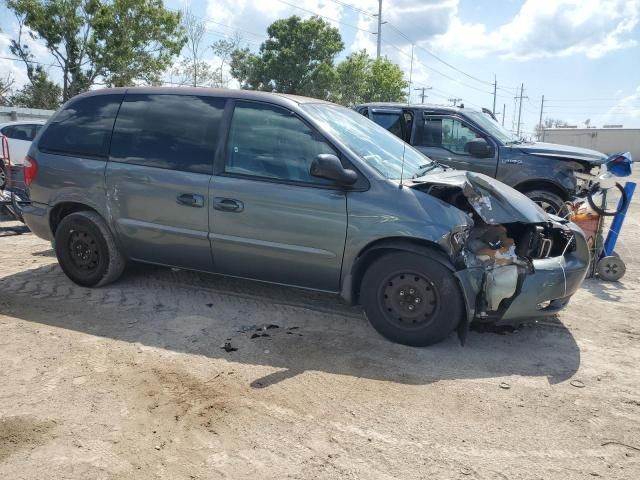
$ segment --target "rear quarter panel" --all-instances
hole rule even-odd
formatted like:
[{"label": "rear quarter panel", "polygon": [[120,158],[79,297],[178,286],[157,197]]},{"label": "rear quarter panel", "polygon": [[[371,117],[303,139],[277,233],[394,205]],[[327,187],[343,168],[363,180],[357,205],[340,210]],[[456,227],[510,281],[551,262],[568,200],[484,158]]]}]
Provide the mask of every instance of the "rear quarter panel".
[{"label": "rear quarter panel", "polygon": [[48,205],[52,207],[62,202],[75,202],[84,204],[93,208],[104,217],[108,219],[106,203],[105,176],[106,160],[93,159],[54,154],[39,151],[33,145],[29,153],[37,161],[38,169],[37,176],[30,189],[30,198],[32,202]]}]

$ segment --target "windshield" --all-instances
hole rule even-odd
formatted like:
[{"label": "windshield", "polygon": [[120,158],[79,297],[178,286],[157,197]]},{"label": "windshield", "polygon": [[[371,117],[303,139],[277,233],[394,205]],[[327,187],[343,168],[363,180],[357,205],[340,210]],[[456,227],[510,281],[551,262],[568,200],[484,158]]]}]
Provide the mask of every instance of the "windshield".
[{"label": "windshield", "polygon": [[494,137],[503,143],[506,144],[519,142],[521,140],[518,137],[506,129],[487,115],[483,113],[475,111],[465,111],[465,115],[469,117],[473,121]]},{"label": "windshield", "polygon": [[[368,164],[388,179],[399,180],[402,174],[404,179],[416,178],[437,167],[437,164],[394,135],[362,115],[352,110],[332,104],[304,104],[300,106],[317,122],[333,135],[341,141]],[[404,173],[402,162],[404,155]]]}]

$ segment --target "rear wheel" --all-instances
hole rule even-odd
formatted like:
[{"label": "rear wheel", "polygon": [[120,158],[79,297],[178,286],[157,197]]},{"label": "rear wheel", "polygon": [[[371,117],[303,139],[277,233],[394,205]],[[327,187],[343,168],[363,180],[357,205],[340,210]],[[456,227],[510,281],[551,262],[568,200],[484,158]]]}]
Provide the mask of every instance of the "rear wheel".
[{"label": "rear wheel", "polygon": [[70,214],[62,219],[55,233],[55,251],[60,265],[65,274],[73,281],[81,286],[90,287],[105,285],[117,279],[121,274],[125,265],[125,260],[119,251],[111,234],[105,222],[100,215],[92,211],[81,211]]},{"label": "rear wheel", "polygon": [[564,216],[566,207],[565,207],[563,198],[555,193],[545,190],[533,190],[528,192],[524,192],[524,194],[540,206],[544,210],[548,213],[560,216]]},{"label": "rear wheel", "polygon": [[465,310],[462,294],[456,280],[451,271],[436,261],[425,256],[406,252],[389,253],[378,260],[369,267],[363,278],[360,297],[368,320],[377,331],[391,341],[412,346],[427,346],[441,341],[453,331],[460,321]]},{"label": "rear wheel", "polygon": [[1,164],[1,159],[0,162],[0,190],[5,189],[5,188],[7,184],[7,176],[4,165]]}]

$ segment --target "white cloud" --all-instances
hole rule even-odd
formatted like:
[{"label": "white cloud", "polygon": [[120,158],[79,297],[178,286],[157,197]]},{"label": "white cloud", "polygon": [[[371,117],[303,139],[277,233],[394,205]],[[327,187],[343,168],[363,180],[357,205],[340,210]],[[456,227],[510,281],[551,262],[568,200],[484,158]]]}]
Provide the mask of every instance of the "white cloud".
[{"label": "white cloud", "polygon": [[507,23],[492,31],[488,31],[486,25],[479,23],[467,23],[460,19],[456,13],[447,32],[436,37],[430,44],[435,48],[472,57],[483,57],[487,55],[498,55],[502,57],[524,60],[533,58],[582,54],[590,58],[598,58],[612,51],[637,45],[637,41],[631,36],[640,21],[640,0],[526,0],[517,15]]},{"label": "white cloud", "polygon": [[[237,29],[245,40],[258,43],[266,37],[266,28],[277,19],[284,18],[294,15],[304,18],[312,17],[312,12],[320,13],[324,16],[338,21],[342,20],[344,9],[343,5],[327,0],[287,0],[283,1],[275,0],[208,0],[206,12],[209,22],[208,27],[213,30],[219,30],[229,34],[233,34],[233,29]],[[336,27],[340,27],[338,22],[326,19]]]},{"label": "white cloud", "polygon": [[637,124],[640,120],[640,84],[633,93],[618,100],[614,106],[610,108],[606,114],[602,118],[602,123],[613,123],[611,122],[626,124]]}]

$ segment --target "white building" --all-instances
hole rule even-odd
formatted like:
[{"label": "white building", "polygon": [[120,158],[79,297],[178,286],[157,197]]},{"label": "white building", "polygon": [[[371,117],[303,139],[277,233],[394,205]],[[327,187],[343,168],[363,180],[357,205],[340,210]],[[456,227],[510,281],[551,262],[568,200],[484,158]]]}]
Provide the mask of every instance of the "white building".
[{"label": "white building", "polygon": [[620,152],[630,152],[634,161],[640,161],[640,128],[553,128],[544,130],[543,137],[544,142],[575,146],[587,148],[599,151],[609,155]]}]

